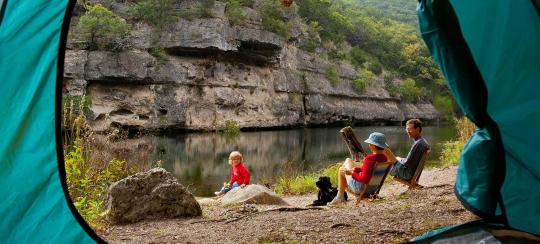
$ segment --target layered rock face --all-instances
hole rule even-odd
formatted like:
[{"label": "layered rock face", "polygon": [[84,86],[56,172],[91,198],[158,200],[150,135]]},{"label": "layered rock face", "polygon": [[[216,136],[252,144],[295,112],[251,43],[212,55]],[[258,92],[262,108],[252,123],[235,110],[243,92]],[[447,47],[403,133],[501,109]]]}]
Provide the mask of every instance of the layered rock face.
[{"label": "layered rock face", "polygon": [[[222,126],[225,120],[232,120],[243,128],[264,128],[321,125],[336,123],[370,123],[375,122],[396,123],[412,117],[435,121],[440,115],[431,104],[404,104],[398,99],[390,97],[383,87],[383,80],[375,81],[373,86],[362,92],[356,92],[351,83],[356,77],[356,71],[350,65],[338,63],[334,64],[299,49],[291,43],[287,43],[274,33],[263,30],[261,26],[253,23],[242,26],[231,26],[224,16],[222,3],[216,1],[215,18],[190,20],[180,19],[160,33],[143,24],[137,24],[129,39],[130,48],[119,52],[78,50],[67,50],[65,75],[69,92],[74,95],[90,95],[92,116],[89,123],[99,132],[115,126],[147,130],[213,130]],[[167,55],[158,58],[149,54],[152,47],[163,47]],[[339,75],[338,81],[330,82],[326,74],[329,69],[335,69]]]}]

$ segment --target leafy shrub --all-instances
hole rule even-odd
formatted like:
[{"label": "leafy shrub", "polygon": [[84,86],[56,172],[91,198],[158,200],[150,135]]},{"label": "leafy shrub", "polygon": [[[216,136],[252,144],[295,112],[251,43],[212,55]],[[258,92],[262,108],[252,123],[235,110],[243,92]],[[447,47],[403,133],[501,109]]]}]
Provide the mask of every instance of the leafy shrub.
[{"label": "leafy shrub", "polygon": [[370,71],[365,69],[361,69],[358,71],[358,75],[357,77],[353,82],[353,86],[357,91],[361,92],[365,91],[366,87],[371,84],[371,82],[375,79],[375,75]]},{"label": "leafy shrub", "polygon": [[447,167],[452,166],[458,165],[461,155],[464,146],[469,139],[476,130],[476,126],[469,120],[465,117],[455,120],[456,129],[458,133],[458,139],[445,142],[442,145],[442,150],[441,155],[438,159],[441,161],[442,165]]},{"label": "leafy shrub", "polygon": [[241,0],[228,0],[228,2],[225,9],[225,13],[231,25],[238,25],[242,24],[246,20],[246,16],[242,9],[242,7]]},{"label": "leafy shrub", "polygon": [[336,61],[345,60],[347,56],[346,53],[345,53],[341,51],[337,48],[332,48],[327,50],[328,58],[331,60]]},{"label": "leafy shrub", "polygon": [[399,93],[404,101],[412,103],[418,101],[420,97],[421,93],[421,89],[420,88],[416,86],[416,82],[409,78],[399,84],[398,87]]},{"label": "leafy shrub", "polygon": [[334,87],[335,86],[339,83],[339,76],[337,70],[335,66],[329,66],[326,70],[326,77]]},{"label": "leafy shrub", "polygon": [[282,7],[278,0],[269,0],[265,2],[262,11],[262,22],[263,28],[269,31],[273,32],[277,34],[287,40],[290,36],[291,27],[290,24],[285,17],[282,10]]},{"label": "leafy shrub", "polygon": [[442,163],[440,165],[444,167],[454,166],[459,164],[461,153],[465,143],[460,141],[447,141],[442,143],[442,149],[441,154],[438,160]]},{"label": "leafy shrub", "polygon": [[122,40],[128,32],[128,26],[125,21],[125,20],[116,15],[108,9],[99,4],[91,5],[86,6],[86,12],[80,19],[78,23],[77,28],[80,32],[83,38],[90,42],[90,48],[93,49],[120,49]]},{"label": "leafy shrub", "polygon": [[372,61],[367,63],[367,67],[369,70],[375,74],[379,75],[381,74],[383,69],[381,63],[377,61]]},{"label": "leafy shrub", "polygon": [[393,81],[393,79],[388,79],[391,77],[385,77],[385,88],[388,92],[391,97],[397,97],[399,94],[399,90],[398,85],[397,87]]},{"label": "leafy shrub", "polygon": [[354,67],[358,68],[362,66],[367,60],[368,58],[368,54],[363,50],[357,47],[353,47],[349,53],[348,58],[348,59]]},{"label": "leafy shrub", "polygon": [[177,20],[174,10],[174,0],[140,0],[133,6],[128,10],[129,15],[133,18],[147,23],[161,30],[167,25],[172,23]]},{"label": "leafy shrub", "polygon": [[240,132],[240,127],[237,122],[236,122],[232,120],[225,120],[221,128],[218,129],[223,132],[225,135],[230,136],[238,136]]},{"label": "leafy shrub", "polygon": [[149,53],[153,56],[159,60],[166,60],[167,58],[167,54],[164,48],[160,47],[154,47],[149,49]]},{"label": "leafy shrub", "polygon": [[125,161],[117,160],[113,160],[105,165],[97,165],[93,162],[89,161],[84,151],[84,146],[79,141],[64,157],[67,180],[69,192],[73,202],[78,211],[87,222],[94,228],[100,228],[103,223],[102,213],[105,209],[104,201],[110,185],[115,182],[130,175],[135,171],[127,166]]}]

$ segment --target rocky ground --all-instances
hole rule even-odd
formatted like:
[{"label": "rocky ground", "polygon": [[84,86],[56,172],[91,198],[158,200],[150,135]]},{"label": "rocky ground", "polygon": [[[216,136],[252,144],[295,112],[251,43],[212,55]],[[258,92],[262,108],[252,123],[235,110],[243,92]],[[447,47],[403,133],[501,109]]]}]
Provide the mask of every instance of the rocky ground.
[{"label": "rocky ground", "polygon": [[353,199],[344,204],[334,207],[304,208],[316,198],[316,194],[297,196],[284,196],[284,199],[292,206],[287,208],[274,206],[252,205],[230,205],[224,207],[209,199],[200,199],[203,210],[203,217],[196,219],[178,219],[155,221],[147,221],[129,225],[113,226],[98,233],[103,239],[111,243],[141,243],[156,242],[179,243],[286,243],[401,243],[434,229],[445,226],[467,222],[477,218],[465,209],[454,196],[453,189],[456,167],[443,169],[434,169],[423,173],[420,183],[425,186],[423,189],[411,190],[399,183],[391,180],[387,181],[381,190],[380,198],[364,200],[356,206]]}]

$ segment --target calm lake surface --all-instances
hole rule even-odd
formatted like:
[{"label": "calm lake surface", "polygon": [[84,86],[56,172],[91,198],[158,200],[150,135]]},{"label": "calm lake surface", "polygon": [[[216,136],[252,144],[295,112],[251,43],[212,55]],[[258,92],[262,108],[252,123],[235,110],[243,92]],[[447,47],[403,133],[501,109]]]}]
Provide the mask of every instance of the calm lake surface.
[{"label": "calm lake surface", "polygon": [[[251,183],[273,183],[279,176],[296,172],[313,172],[349,157],[349,152],[339,133],[340,127],[334,128],[307,128],[267,131],[241,132],[239,136],[231,138],[219,133],[191,133],[177,135],[173,137],[152,137],[150,141],[154,149],[149,159],[153,161],[161,160],[162,166],[172,173],[196,196],[210,196],[221,187],[224,181],[228,181],[230,174],[230,167],[227,162],[229,153],[235,150],[240,151],[244,157],[244,163],[252,175]],[[389,145],[396,155],[405,157],[410,148],[412,141],[405,132],[405,127],[383,126],[355,127],[354,131],[361,143],[367,138],[371,132],[377,131],[385,134]],[[428,167],[435,167],[441,150],[441,143],[455,138],[455,129],[451,127],[425,127],[422,134],[432,147],[432,153],[428,162]],[[367,145],[363,143],[364,150],[368,150]]]}]

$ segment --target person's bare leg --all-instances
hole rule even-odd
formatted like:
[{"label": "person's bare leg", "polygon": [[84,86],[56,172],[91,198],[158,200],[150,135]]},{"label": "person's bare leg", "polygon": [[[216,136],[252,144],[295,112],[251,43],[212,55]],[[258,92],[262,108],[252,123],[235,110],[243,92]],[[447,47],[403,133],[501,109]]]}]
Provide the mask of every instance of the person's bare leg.
[{"label": "person's bare leg", "polygon": [[342,167],[340,167],[338,174],[338,195],[343,194],[347,186],[346,180],[345,173],[346,168]]},{"label": "person's bare leg", "polygon": [[338,194],[344,195],[347,185],[345,170],[348,170],[353,169],[353,164],[352,159],[348,158],[346,158],[346,159],[339,171],[338,178]]},{"label": "person's bare leg", "polygon": [[347,158],[344,163],[339,169],[338,174],[338,192],[335,198],[329,203],[331,204],[335,204],[343,202],[345,202],[345,200],[344,196],[347,185],[345,170],[351,169],[352,167],[352,160],[348,158]]}]

